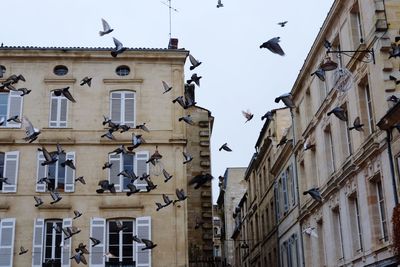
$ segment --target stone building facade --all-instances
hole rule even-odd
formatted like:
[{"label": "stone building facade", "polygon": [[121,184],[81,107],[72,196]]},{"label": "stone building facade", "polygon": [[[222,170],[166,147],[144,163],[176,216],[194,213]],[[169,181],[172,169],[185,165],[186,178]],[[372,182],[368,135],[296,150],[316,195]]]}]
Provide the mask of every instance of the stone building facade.
[{"label": "stone building facade", "polygon": [[[0,189],[0,266],[78,266],[72,258],[79,243],[85,244],[90,253],[85,256],[89,266],[172,266],[189,266],[189,241],[199,238],[187,229],[191,227],[189,207],[201,206],[202,212],[211,212],[211,195],[209,187],[202,190],[202,194],[207,196],[199,201],[187,182],[192,176],[192,170],[209,170],[210,166],[199,166],[199,158],[209,158],[209,150],[207,146],[198,149],[199,140],[192,140],[191,132],[203,129],[209,133],[201,140],[210,139],[212,118],[209,111],[195,107],[185,110],[170,102],[184,93],[184,66],[188,51],[180,49],[128,49],[116,58],[111,57],[109,49],[90,48],[0,47],[1,83],[5,82],[9,76],[22,74],[26,81],[20,80],[13,85],[16,89],[24,87],[33,91],[23,96],[7,87],[0,90],[0,118],[9,118],[16,115],[24,122],[4,122],[0,127],[0,172],[9,184],[3,182]],[[119,173],[124,170],[133,171],[138,177],[147,172],[157,188],[147,193],[145,180],[136,179],[134,183],[141,191],[127,197],[129,179],[125,179]],[[114,132],[114,140],[103,137],[108,127],[102,124],[104,115],[114,122],[127,125],[132,128],[124,133]],[[190,198],[156,211],[156,202],[163,203],[163,193],[175,200],[175,189],[183,189]],[[24,141],[26,118],[41,131],[37,139],[31,143]],[[44,148],[51,152],[56,150],[57,143],[63,150],[54,164],[44,165],[43,153],[37,150]],[[132,146],[133,133],[142,136],[146,142],[130,151],[116,152],[120,145]],[[96,193],[101,179],[115,184],[116,193]],[[131,241],[133,235],[152,240],[158,246],[151,250],[142,250],[144,244]],[[80,232],[69,239],[59,228],[78,227]],[[195,151],[193,163],[183,164],[182,151]],[[76,102],[72,102],[54,89],[67,88]],[[189,125],[177,119],[188,114],[192,114],[195,126]],[[52,204],[49,190],[57,191],[62,198],[59,202]],[[162,81],[167,82],[173,89],[163,95]],[[91,86],[79,84],[85,76],[92,77]],[[149,161],[156,150],[162,155],[161,159]],[[163,169],[174,176],[164,183]],[[41,198],[45,204],[35,207],[34,196]],[[149,132],[134,127],[144,123],[148,126]],[[102,242],[94,247],[89,237],[94,237]],[[26,254],[18,255],[20,246],[29,250]],[[81,212],[82,216],[74,219],[74,210]],[[68,161],[73,163],[75,169],[63,164]],[[111,168],[101,168],[107,162],[112,163]],[[121,222],[124,227],[118,232],[117,222]],[[203,216],[208,222],[212,226],[211,216]],[[84,176],[85,184],[74,179]],[[41,183],[40,179],[46,177],[48,182]]]}]

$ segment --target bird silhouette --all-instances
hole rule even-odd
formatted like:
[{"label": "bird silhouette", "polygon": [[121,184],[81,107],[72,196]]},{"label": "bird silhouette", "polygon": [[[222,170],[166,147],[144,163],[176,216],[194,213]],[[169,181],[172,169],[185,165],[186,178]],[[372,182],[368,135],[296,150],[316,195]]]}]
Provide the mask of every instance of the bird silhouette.
[{"label": "bird silhouette", "polygon": [[400,84],[400,80],[399,80],[395,77],[391,75],[389,75],[389,79],[395,82],[396,85]]},{"label": "bird silhouette", "polygon": [[266,48],[271,51],[271,52],[279,55],[284,56],[285,54],[284,52],[279,44],[280,40],[280,37],[275,37],[265,42],[261,45],[260,44],[260,48]]},{"label": "bird silhouette", "polygon": [[224,150],[228,152],[231,152],[232,150],[232,149],[228,147],[227,143],[224,143],[219,149],[219,151]]},{"label": "bird silhouette", "polygon": [[107,22],[108,21],[105,21],[102,17],[101,21],[102,20],[103,31],[99,31],[99,35],[102,36],[106,34],[108,34],[112,32],[113,31]]},{"label": "bird silhouette", "polygon": [[25,136],[24,140],[29,142],[30,143],[31,143],[36,140],[41,132],[39,129],[35,128],[34,127],[32,123],[31,123],[27,117],[23,117],[23,124],[25,125],[25,129],[26,137]]},{"label": "bird silhouette", "polygon": [[169,86],[165,81],[162,81],[163,89],[163,94],[164,94],[170,91],[173,87]]},{"label": "bird silhouette", "polygon": [[129,196],[136,193],[140,192],[140,188],[139,190],[134,184],[130,183],[128,184],[127,185],[127,186],[130,191],[127,192],[126,195]]},{"label": "bird silhouette", "polygon": [[106,191],[110,191],[112,193],[116,193],[115,187],[113,183],[109,183],[109,181],[107,180],[102,180],[98,182],[98,184],[101,188],[96,190],[97,193],[101,193],[100,194],[105,192]]},{"label": "bird silhouette", "polygon": [[80,182],[83,184],[86,184],[86,182],[83,176],[79,176],[81,177],[75,178],[75,182],[79,181]]},{"label": "bird silhouette", "polygon": [[254,115],[255,114],[253,114],[248,110],[246,111],[242,111],[243,116],[247,119],[246,120],[245,123],[246,123],[252,119]]},{"label": "bird silhouette", "polygon": [[36,202],[35,207],[38,207],[44,203],[40,197],[34,196],[35,202]]},{"label": "bird silhouette", "polygon": [[279,101],[282,101],[287,107],[291,108],[295,108],[294,102],[293,102],[292,98],[292,94],[290,93],[286,93],[276,98],[275,99],[275,103],[279,103]]},{"label": "bird silhouette", "polygon": [[184,160],[183,164],[186,164],[192,161],[193,159],[193,157],[188,153],[183,151],[182,153],[184,158]]},{"label": "bird silhouette", "polygon": [[187,196],[184,191],[183,189],[176,189],[176,192],[177,200],[174,200],[173,202],[174,206],[176,202],[183,201],[187,198]]},{"label": "bird silhouette", "polygon": [[144,250],[150,250],[157,246],[157,244],[154,244],[151,240],[145,239],[142,238],[141,240],[143,241],[141,242],[145,244],[145,247],[141,248],[142,252]]},{"label": "bird silhouette", "polygon": [[71,257],[70,258],[70,259],[74,259],[77,264],[81,263],[81,262],[86,265],[87,265],[87,261],[85,257],[82,252],[79,252],[75,254]]},{"label": "bird silhouette", "polygon": [[75,166],[72,159],[69,159],[65,160],[65,161],[61,163],[62,168],[63,167],[67,166],[74,170],[77,168]]},{"label": "bird silhouette", "polygon": [[192,70],[196,68],[200,65],[201,65],[202,62],[201,62],[196,59],[190,54],[189,55],[189,59],[191,64],[190,69],[191,70]]},{"label": "bird silhouette", "polygon": [[62,95],[69,100],[74,103],[77,101],[73,98],[73,97],[69,91],[69,88],[71,87],[64,87],[66,88],[54,89],[52,91],[55,96],[60,96]]},{"label": "bird silhouette", "polygon": [[205,184],[213,179],[213,176],[208,173],[204,174],[200,174],[195,176],[189,181],[189,185],[191,185],[195,184],[194,190],[199,188]]},{"label": "bird silhouette", "polygon": [[322,198],[318,188],[312,188],[308,190],[303,192],[303,195],[309,194],[313,199],[319,202],[322,202]]},{"label": "bird silhouette", "polygon": [[86,84],[90,87],[91,87],[91,83],[92,79],[90,76],[90,78],[87,76],[83,78],[80,83],[80,86],[82,86]]},{"label": "bird silhouette", "polygon": [[119,220],[115,221],[116,225],[116,228],[117,232],[123,231],[128,229],[129,228],[125,225],[123,225],[123,222]]},{"label": "bird silhouette", "polygon": [[42,166],[49,165],[50,165],[58,161],[58,156],[55,154],[51,155],[43,145],[40,149],[37,150],[41,151],[45,159],[46,160],[41,163]]},{"label": "bird silhouette", "polygon": [[20,246],[20,250],[19,255],[22,255],[28,252],[29,250],[24,248],[23,246]]},{"label": "bird silhouette", "polygon": [[182,120],[186,123],[190,125],[194,125],[195,124],[193,120],[192,119],[191,115],[189,113],[189,115],[178,118],[178,121],[182,121]]},{"label": "bird silhouette", "polygon": [[18,88],[17,90],[18,92],[22,92],[23,93],[19,95],[22,97],[30,93],[32,91],[30,89],[24,88]]},{"label": "bird silhouette", "polygon": [[198,86],[200,87],[200,80],[202,77],[203,76],[199,76],[195,73],[193,73],[191,77],[191,79],[187,80],[187,84],[189,84],[193,82]]},{"label": "bird silhouette", "polygon": [[288,22],[289,21],[284,21],[276,23],[282,27],[285,27]]},{"label": "bird silhouette", "polygon": [[270,121],[273,120],[273,113],[270,111],[266,112],[261,118],[261,120],[262,120],[266,119]]},{"label": "bird silhouette", "polygon": [[51,198],[53,199],[52,203],[51,201],[50,204],[54,204],[60,201],[62,198],[59,193],[60,192],[58,192],[55,190],[51,191],[50,192]]},{"label": "bird silhouette", "polygon": [[325,81],[326,77],[325,79],[325,70],[324,70],[321,68],[318,69],[312,73],[311,72],[311,76],[316,75],[321,81]]},{"label": "bird silhouette", "polygon": [[103,170],[107,168],[112,168],[110,167],[114,164],[113,163],[105,162],[102,168]]},{"label": "bird silhouette", "polygon": [[222,2],[220,1],[222,0],[218,0],[217,5],[216,7],[219,8],[224,6]]},{"label": "bird silhouette", "polygon": [[124,124],[120,124],[122,125],[119,125],[119,130],[121,130],[120,133],[123,133],[128,131],[132,128],[129,126]]},{"label": "bird silhouette", "polygon": [[353,130],[354,129],[358,131],[363,131],[363,128],[361,128],[365,125],[363,123],[362,125],[359,117],[356,117],[353,123],[353,126],[348,128],[349,130]]},{"label": "bird silhouette", "polygon": [[139,129],[140,129],[146,132],[150,132],[148,128],[146,127],[146,123],[142,123],[144,124],[135,125],[137,126],[134,128]]},{"label": "bird silhouette", "polygon": [[113,37],[114,45],[115,43],[115,48],[112,49],[111,54],[113,57],[117,57],[117,55],[122,53],[128,48],[123,47],[123,45],[120,41]]},{"label": "bird silhouette", "polygon": [[173,176],[174,175],[170,175],[164,168],[162,171],[165,179],[164,182],[166,182],[172,178]]},{"label": "bird silhouette", "polygon": [[90,246],[94,247],[99,244],[101,244],[101,241],[93,237],[89,237],[90,241],[91,239],[92,245]]},{"label": "bird silhouette", "polygon": [[347,121],[347,116],[346,112],[343,108],[339,107],[335,107],[335,108],[328,112],[327,114],[329,117],[332,113],[333,114],[338,118],[343,121]]},{"label": "bird silhouette", "polygon": [[72,211],[74,212],[74,216],[73,219],[76,219],[82,216],[82,213],[77,210]]}]

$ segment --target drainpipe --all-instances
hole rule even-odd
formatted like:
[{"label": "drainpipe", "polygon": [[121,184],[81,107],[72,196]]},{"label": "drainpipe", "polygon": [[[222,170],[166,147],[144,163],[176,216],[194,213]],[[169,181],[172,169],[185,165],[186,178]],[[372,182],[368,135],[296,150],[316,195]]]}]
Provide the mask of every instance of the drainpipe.
[{"label": "drainpipe", "polygon": [[[301,214],[300,213],[301,211],[300,206],[300,202],[299,183],[297,169],[297,160],[296,153],[293,152],[294,162],[293,167],[293,171],[296,184],[296,192],[297,198],[298,214],[298,218],[299,218]],[[299,221],[300,232],[299,233],[301,249],[301,256],[302,264],[300,264],[304,267],[305,265],[304,247],[303,244],[303,237],[301,229],[301,225]],[[294,116],[292,108],[290,108],[291,117],[292,123],[292,139],[293,149],[296,145],[296,142]]]},{"label": "drainpipe", "polygon": [[392,179],[392,183],[394,198],[395,205],[396,207],[399,203],[397,190],[395,174],[394,167],[392,151],[391,146],[392,135],[391,132],[393,128],[390,128],[386,130],[387,135],[386,139],[388,147],[388,151],[390,170]]}]

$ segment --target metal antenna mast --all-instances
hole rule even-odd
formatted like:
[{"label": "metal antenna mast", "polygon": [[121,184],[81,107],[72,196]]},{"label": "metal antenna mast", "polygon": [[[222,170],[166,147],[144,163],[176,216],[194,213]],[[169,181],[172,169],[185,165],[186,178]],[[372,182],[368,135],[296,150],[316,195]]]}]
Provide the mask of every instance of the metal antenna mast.
[{"label": "metal antenna mast", "polygon": [[171,10],[176,11],[174,12],[178,12],[178,10],[177,9],[172,7],[171,4],[171,0],[168,0],[168,3],[164,2],[160,2],[169,7],[169,36],[171,39],[172,25],[172,19]]}]

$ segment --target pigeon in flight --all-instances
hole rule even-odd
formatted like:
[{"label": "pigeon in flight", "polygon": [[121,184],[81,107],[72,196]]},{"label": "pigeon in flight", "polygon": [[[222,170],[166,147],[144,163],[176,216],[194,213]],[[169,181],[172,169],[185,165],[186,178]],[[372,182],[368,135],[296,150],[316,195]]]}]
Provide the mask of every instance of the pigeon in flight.
[{"label": "pigeon in flight", "polygon": [[20,95],[21,97],[30,93],[32,91],[30,89],[24,88],[19,88],[16,90],[23,93]]},{"label": "pigeon in flight", "polygon": [[322,198],[318,188],[313,188],[309,190],[303,192],[303,195],[309,194],[312,198],[319,202],[322,202]]},{"label": "pigeon in flight", "polygon": [[132,236],[132,241],[134,241],[138,243],[142,243],[142,241],[137,235],[133,235],[135,236]]},{"label": "pigeon in flight", "polygon": [[83,176],[81,176],[75,179],[75,183],[76,182],[78,181],[82,183],[82,184],[86,184],[86,182]]},{"label": "pigeon in flight", "polygon": [[14,74],[10,76],[6,79],[5,83],[6,82],[11,82],[13,84],[18,83],[19,80],[20,82],[20,80],[24,82],[26,81],[26,80],[23,75],[19,74],[18,76]]},{"label": "pigeon in flight", "polygon": [[45,161],[41,163],[42,166],[49,165],[50,165],[58,161],[58,159],[57,155],[51,155],[43,145],[42,148],[41,148],[37,150],[41,151],[45,159]]},{"label": "pigeon in flight", "polygon": [[7,122],[11,122],[12,121],[16,123],[21,123],[23,122],[19,119],[19,115],[13,115],[15,116],[11,116],[8,120],[7,118]]},{"label": "pigeon in flight", "polygon": [[86,247],[87,246],[82,243],[79,243],[78,247],[76,249],[75,247],[75,252],[80,252],[84,254],[89,254],[89,252]]},{"label": "pigeon in flight", "polygon": [[35,202],[36,202],[35,207],[38,207],[44,203],[40,197],[34,196]]},{"label": "pigeon in flight", "polygon": [[111,128],[109,129],[108,129],[106,133],[102,135],[101,134],[101,138],[105,137],[111,140],[116,140],[116,139],[113,134],[114,130]]},{"label": "pigeon in flight", "polygon": [[75,210],[73,211],[75,216],[74,215],[73,219],[76,219],[82,216],[82,213],[77,210]]},{"label": "pigeon in flight", "polygon": [[4,183],[5,184],[10,185],[9,181],[8,183],[8,178],[6,177],[2,177],[2,175],[0,172],[0,184]]},{"label": "pigeon in flight", "polygon": [[116,47],[112,49],[111,54],[113,57],[117,57],[117,55],[122,53],[123,52],[128,48],[122,46],[124,45],[120,42],[120,41],[113,37],[114,42],[115,46]]},{"label": "pigeon in flight", "polygon": [[142,252],[144,250],[150,250],[157,246],[157,244],[154,244],[151,240],[145,239],[142,238],[141,240],[143,244],[144,242],[145,246],[146,247],[141,248]]},{"label": "pigeon in flight", "polygon": [[273,113],[270,111],[268,111],[268,112],[264,114],[261,118],[261,120],[262,120],[266,119],[270,121],[273,120]]},{"label": "pigeon in flight", "polygon": [[131,180],[131,182],[133,182],[138,179],[138,178],[134,172],[132,171],[134,170],[128,171],[129,170],[124,170],[120,172],[117,176],[120,176],[121,175]]},{"label": "pigeon in flight", "polygon": [[164,90],[163,94],[168,92],[174,87],[170,87],[165,81],[162,81],[163,88]]},{"label": "pigeon in flight", "polygon": [[80,83],[80,86],[82,86],[86,84],[90,87],[91,87],[91,82],[92,78],[90,76],[90,78],[87,76],[83,78]]},{"label": "pigeon in flight", "polygon": [[286,27],[284,26],[289,22],[287,21],[284,21],[276,23],[282,27]]},{"label": "pigeon in flight", "polygon": [[38,136],[41,132],[39,129],[35,128],[34,127],[32,123],[31,123],[27,117],[23,117],[23,123],[25,126],[26,133],[26,137],[24,139],[25,141],[29,141],[29,143],[31,143],[36,140]]},{"label": "pigeon in flight", "polygon": [[183,189],[176,189],[176,195],[178,199],[173,201],[174,206],[176,202],[183,201],[187,198],[187,194],[186,196],[185,193]]},{"label": "pigeon in flight", "polygon": [[156,210],[157,211],[158,211],[164,207],[161,203],[155,202],[157,203],[155,203],[157,207]]},{"label": "pigeon in flight", "polygon": [[311,73],[311,76],[316,75],[321,81],[325,81],[325,70],[321,68],[320,68],[315,71],[316,72]]},{"label": "pigeon in flight", "polygon": [[99,31],[99,35],[102,36],[106,34],[110,33],[114,30],[112,29],[111,29],[108,23],[102,18],[103,31]]},{"label": "pigeon in flight", "polygon": [[328,112],[327,115],[329,116],[333,113],[336,117],[343,121],[347,121],[347,116],[346,112],[343,108],[339,107],[335,107],[335,108]]},{"label": "pigeon in flight", "polygon": [[219,8],[224,6],[222,2],[220,1],[222,0],[218,0],[217,5],[216,7]]},{"label": "pigeon in flight", "polygon": [[194,190],[199,188],[203,185],[209,181],[211,181],[213,178],[213,176],[207,173],[208,174],[201,174],[197,175],[194,177],[189,181],[189,185],[191,185],[195,184]]},{"label": "pigeon in flight", "polygon": [[193,84],[185,84],[184,87],[184,100],[186,107],[187,108],[188,108],[195,105],[196,104],[195,99],[195,92],[194,94],[195,89],[195,85]]},{"label": "pigeon in flight", "polygon": [[20,246],[20,250],[19,255],[22,255],[28,252],[28,249],[26,249],[22,246]]},{"label": "pigeon in flight", "polygon": [[350,129],[348,130],[352,130],[354,129],[358,131],[363,131],[363,128],[361,128],[365,125],[363,124],[361,124],[360,119],[359,117],[356,117],[353,123],[353,126],[348,128]]},{"label": "pigeon in flight", "polygon": [[174,175],[170,175],[164,168],[162,171],[165,179],[164,182],[166,182],[172,178],[173,176]]},{"label": "pigeon in flight", "polygon": [[51,193],[50,194],[53,200],[54,201],[50,202],[50,204],[54,204],[60,201],[62,198],[59,193],[60,192],[58,192],[54,190],[49,192]]},{"label": "pigeon in flight", "polygon": [[77,264],[81,263],[81,262],[86,265],[87,265],[87,261],[85,257],[82,252],[79,252],[75,254],[71,257],[70,258],[70,259],[74,259]]},{"label": "pigeon in flight", "polygon": [[389,79],[395,82],[396,85],[400,84],[400,80],[399,80],[395,77],[391,75],[389,75]]},{"label": "pigeon in flight", "polygon": [[110,152],[108,153],[110,154],[114,154],[112,153],[118,154],[122,154],[120,153],[126,154],[128,152],[125,147],[124,145],[120,145],[119,147]]},{"label": "pigeon in flight", "polygon": [[233,151],[228,147],[227,143],[224,143],[219,149],[219,151],[224,150],[228,152],[229,152]]},{"label": "pigeon in flight", "polygon": [[103,193],[108,190],[112,193],[116,193],[116,191],[113,183],[110,184],[108,180],[102,180],[98,182],[98,184],[101,188],[96,190],[97,193]]},{"label": "pigeon in flight", "polygon": [[285,54],[284,52],[279,44],[280,40],[280,37],[275,37],[265,42],[261,45],[260,44],[260,48],[266,48],[271,51],[271,52],[279,55],[284,56]]},{"label": "pigeon in flight", "polygon": [[192,73],[191,79],[187,80],[187,84],[189,84],[193,82],[198,86],[200,87],[200,78],[201,80],[202,76],[197,76],[197,75],[195,72],[193,75]]},{"label": "pigeon in flight", "polygon": [[114,164],[113,163],[105,162],[102,168],[103,170],[107,168],[112,168],[110,167]]},{"label": "pigeon in flight", "polygon": [[93,237],[89,237],[92,243],[92,245],[90,246],[94,247],[99,244],[101,243],[101,241]]},{"label": "pigeon in flight", "polygon": [[145,175],[147,176],[143,176],[139,179],[144,180],[145,180],[147,184],[146,188],[147,192],[151,192],[150,191],[155,189],[157,186],[158,185],[154,185],[154,184],[149,177],[149,175]]},{"label": "pigeon in flight", "polygon": [[191,64],[190,69],[191,70],[192,70],[199,66],[199,64],[200,66],[202,62],[201,62],[196,59],[190,54],[189,55],[189,59]]},{"label": "pigeon in flight", "polygon": [[127,192],[126,195],[129,196],[136,193],[140,192],[140,188],[139,190],[134,184],[131,183],[127,185],[127,186],[130,191]]},{"label": "pigeon in flight", "polygon": [[122,221],[119,220],[115,221],[117,230],[117,232],[119,232],[125,230],[129,229],[128,228],[128,227],[123,225]]},{"label": "pigeon in flight", "polygon": [[119,128],[119,124],[117,124],[113,122],[112,121],[111,119],[103,115],[103,119],[104,117],[102,124],[104,127],[107,123],[109,127],[114,129],[118,129]]},{"label": "pigeon in flight", "polygon": [[179,106],[181,106],[185,109],[188,108],[184,99],[183,96],[178,96],[178,97],[172,100],[172,104],[173,103],[179,102],[177,103],[181,105]]},{"label": "pigeon in flight", "polygon": [[64,234],[65,235],[64,240],[66,240],[77,234],[81,232],[81,229],[78,228],[74,226],[70,226],[72,227],[66,227],[62,228],[62,230]]},{"label": "pigeon in flight", "polygon": [[66,88],[54,89],[52,91],[55,96],[60,96],[62,95],[69,100],[74,103],[77,101],[73,98],[73,97],[69,91],[69,88],[71,87],[64,87]]},{"label": "pigeon in flight", "polygon": [[139,129],[140,129],[146,132],[150,132],[148,128],[146,127],[146,123],[142,123],[144,124],[136,125],[136,127],[134,128]]},{"label": "pigeon in flight", "polygon": [[160,203],[156,203],[157,207],[156,211],[158,211],[163,208],[168,206],[172,203],[174,202],[171,200],[170,199],[167,195],[163,194],[163,200],[165,204],[163,205]]},{"label": "pigeon in flight", "polygon": [[189,115],[178,118],[178,121],[182,121],[182,120],[186,123],[190,125],[194,125],[194,121],[192,119],[190,113]]},{"label": "pigeon in flight", "polygon": [[184,158],[184,160],[183,164],[186,164],[192,161],[193,159],[193,157],[188,153],[183,151],[182,153]]},{"label": "pigeon in flight", "polygon": [[141,134],[137,135],[136,136],[133,132],[132,134],[132,141],[133,149],[134,149],[141,145],[141,144],[146,143],[144,139]]},{"label": "pigeon in flight", "polygon": [[0,126],[2,126],[6,120],[5,117],[1,117],[0,120]]},{"label": "pigeon in flight", "polygon": [[242,111],[243,116],[247,119],[246,120],[245,123],[249,121],[253,118],[254,114],[253,114],[248,110],[246,111]]},{"label": "pigeon in flight", "polygon": [[62,163],[61,164],[62,168],[63,167],[67,166],[74,170],[77,168],[75,167],[72,159],[68,159],[66,160]]},{"label": "pigeon in flight", "polygon": [[318,235],[315,230],[315,227],[308,227],[306,228],[301,232],[307,234],[310,236],[314,236],[312,237],[318,238]]},{"label": "pigeon in flight", "polygon": [[123,133],[128,131],[132,128],[130,126],[123,124],[119,125],[119,127],[120,131],[121,129],[120,133]]}]

